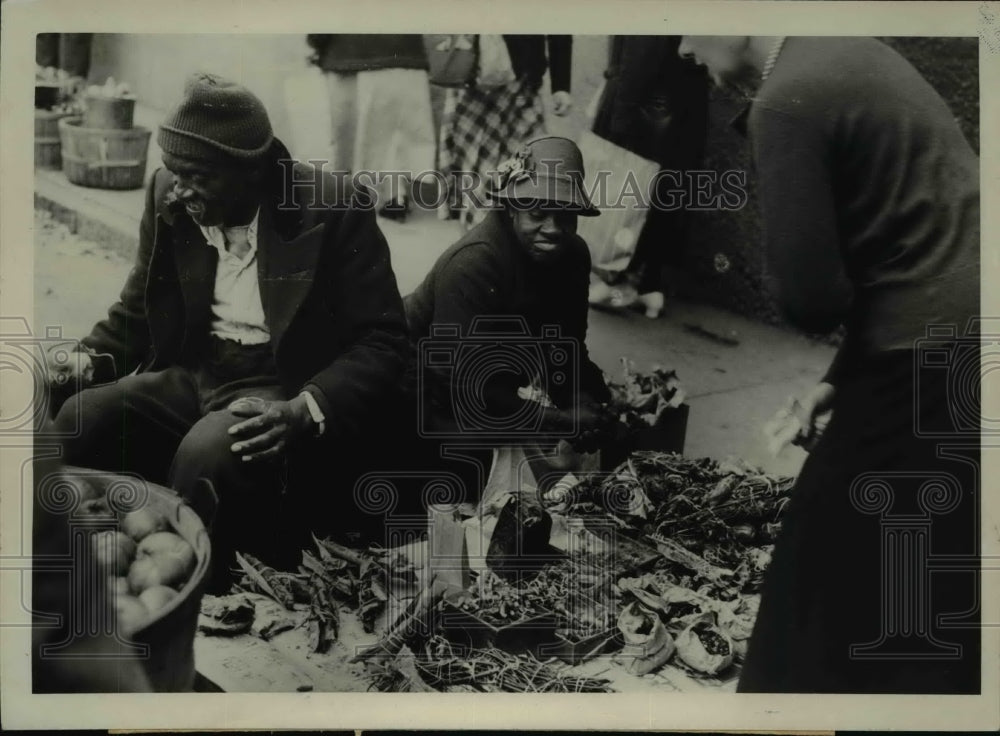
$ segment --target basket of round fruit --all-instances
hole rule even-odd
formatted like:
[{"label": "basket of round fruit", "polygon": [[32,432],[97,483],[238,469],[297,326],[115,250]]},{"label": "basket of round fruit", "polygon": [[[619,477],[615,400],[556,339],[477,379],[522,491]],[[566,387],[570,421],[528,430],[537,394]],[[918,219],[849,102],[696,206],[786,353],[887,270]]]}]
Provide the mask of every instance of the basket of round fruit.
[{"label": "basket of round fruit", "polygon": [[[168,489],[133,477],[65,466],[60,473],[77,487],[82,495],[84,515],[104,523],[95,525],[89,535],[90,551],[113,604],[117,637],[149,649],[141,662],[153,691],[186,691],[192,689],[195,678],[193,646],[201,600],[210,567],[210,547],[209,536],[202,519],[180,496]],[[211,502],[200,498],[196,504],[209,519],[214,509],[214,494],[207,486],[203,492],[213,495]]]}]

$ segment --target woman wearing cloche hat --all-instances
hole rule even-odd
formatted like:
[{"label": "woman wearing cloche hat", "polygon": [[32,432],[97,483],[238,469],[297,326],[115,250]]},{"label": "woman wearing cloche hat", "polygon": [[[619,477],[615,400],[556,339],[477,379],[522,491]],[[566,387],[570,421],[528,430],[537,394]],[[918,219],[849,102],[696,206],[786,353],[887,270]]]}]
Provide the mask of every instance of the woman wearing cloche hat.
[{"label": "woman wearing cloche hat", "polygon": [[[483,337],[476,332],[485,317],[524,331],[491,332],[492,353],[489,362],[466,370],[460,357],[449,366],[421,365],[418,392],[426,434],[461,437],[489,435],[498,444],[526,444],[526,440],[562,437],[578,449],[592,451],[609,421],[603,405],[610,397],[602,372],[589,358],[586,343],[590,257],[586,243],[576,234],[578,216],[599,215],[585,191],[583,157],[574,142],[560,137],[542,137],[529,142],[516,156],[501,165],[487,188],[494,204],[483,221],[441,255],[423,282],[404,301],[411,340],[417,348],[417,361],[434,351],[437,336],[445,334],[449,349],[457,341],[470,347]],[[519,359],[526,342],[540,346],[541,365]],[[534,384],[536,397],[546,397],[540,404],[520,390]]]}]

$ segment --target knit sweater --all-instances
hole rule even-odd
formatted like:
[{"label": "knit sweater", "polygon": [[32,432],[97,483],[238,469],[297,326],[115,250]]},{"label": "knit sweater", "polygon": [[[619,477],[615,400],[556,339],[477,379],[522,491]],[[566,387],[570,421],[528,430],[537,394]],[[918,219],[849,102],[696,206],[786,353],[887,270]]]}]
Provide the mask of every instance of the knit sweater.
[{"label": "knit sweater", "polygon": [[979,161],[944,101],[905,59],[874,38],[787,38],[770,77],[764,82],[750,108],[748,122],[763,217],[767,261],[778,290],[778,299],[792,322],[809,331],[824,332],[844,323],[848,336],[826,380],[835,383],[870,354],[913,347],[931,324],[955,325],[961,334],[971,316],[979,314]]},{"label": "knit sweater", "polygon": [[[582,238],[575,237],[558,259],[549,264],[534,263],[514,240],[513,232],[502,211],[494,210],[476,227],[446,250],[439,258],[421,284],[403,300],[412,342],[419,347],[420,340],[431,336],[432,326],[457,326],[458,340],[435,340],[435,349],[459,342],[467,349],[466,366],[474,365],[472,348],[492,342],[490,334],[471,335],[476,318],[487,318],[478,324],[483,332],[503,329],[500,342],[511,347],[493,351],[491,359],[510,368],[509,363],[523,365],[516,357],[518,346],[539,345],[541,361],[529,360],[524,367],[541,367],[543,387],[558,407],[566,409],[583,396],[606,402],[610,396],[601,371],[590,359],[586,344],[590,252]],[[532,381],[528,372],[460,369],[461,360],[456,360],[454,370],[438,371],[426,364],[427,374],[422,390],[442,407],[448,406],[454,380],[470,381],[468,395],[482,396],[486,406],[506,416],[518,409],[517,388]],[[503,318],[521,318],[528,334],[514,335],[509,322],[504,326]],[[560,382],[546,379],[569,370],[571,379]],[[558,336],[544,335],[546,326],[558,327]],[[560,353],[551,350],[571,345]]]}]

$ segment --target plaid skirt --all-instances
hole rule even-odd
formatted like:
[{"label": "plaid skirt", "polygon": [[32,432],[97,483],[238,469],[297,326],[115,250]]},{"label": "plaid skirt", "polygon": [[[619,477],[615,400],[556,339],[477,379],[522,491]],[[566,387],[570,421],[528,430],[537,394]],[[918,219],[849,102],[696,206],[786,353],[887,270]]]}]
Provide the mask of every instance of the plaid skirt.
[{"label": "plaid skirt", "polygon": [[477,177],[478,185],[469,192],[462,187],[461,202],[449,197],[450,205],[461,208],[461,222],[467,228],[481,220],[485,213],[481,205],[487,202],[483,185],[489,174],[495,171],[501,162],[513,156],[522,144],[545,132],[544,110],[540,93],[527,80],[521,79],[499,88],[486,90],[475,88],[448,91],[443,114],[439,150],[439,170],[446,176],[453,191],[459,174],[471,174]]}]

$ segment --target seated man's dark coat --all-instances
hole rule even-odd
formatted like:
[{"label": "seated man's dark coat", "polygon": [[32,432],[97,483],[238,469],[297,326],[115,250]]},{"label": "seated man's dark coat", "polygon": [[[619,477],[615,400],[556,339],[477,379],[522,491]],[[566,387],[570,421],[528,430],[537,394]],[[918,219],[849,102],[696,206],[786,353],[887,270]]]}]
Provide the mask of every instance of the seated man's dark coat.
[{"label": "seated man's dark coat", "polygon": [[[316,398],[326,418],[326,438],[330,441],[352,438],[367,427],[398,386],[406,364],[408,349],[404,316],[385,238],[377,226],[374,210],[364,206],[365,193],[351,191],[346,181],[299,164],[275,167],[266,185],[268,194],[259,214],[257,264],[261,298],[280,383],[290,398],[305,388]],[[91,349],[114,356],[114,374],[95,377],[102,382],[138,371],[154,371],[175,365],[196,367],[210,333],[211,310],[218,253],[206,240],[199,227],[183,210],[176,212],[166,204],[173,176],[163,168],[152,178],[141,223],[139,253],[118,301],[82,342]]]}]

